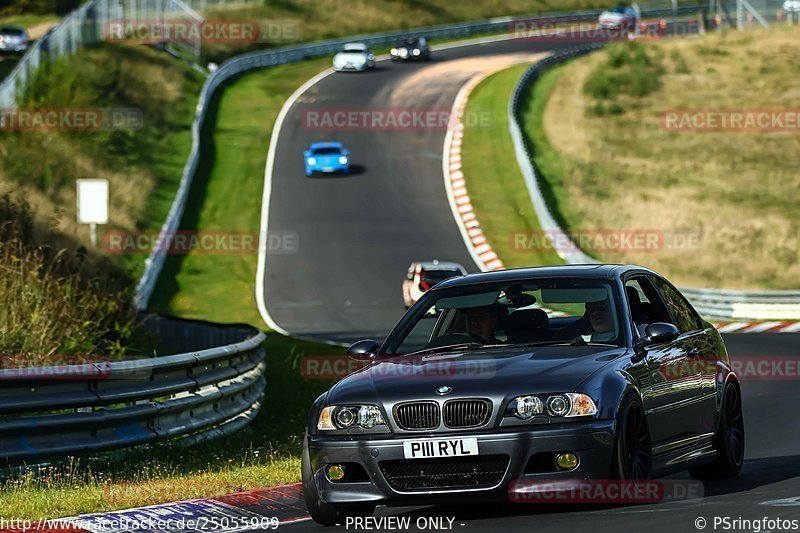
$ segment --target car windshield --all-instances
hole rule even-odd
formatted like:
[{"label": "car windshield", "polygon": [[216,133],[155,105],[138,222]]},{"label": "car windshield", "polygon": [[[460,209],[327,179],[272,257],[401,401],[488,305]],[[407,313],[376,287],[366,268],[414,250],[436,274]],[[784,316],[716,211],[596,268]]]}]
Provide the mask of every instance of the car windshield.
[{"label": "car windshield", "polygon": [[384,354],[401,355],[422,352],[447,351],[451,349],[498,349],[516,346],[547,345],[583,346],[591,344],[619,346],[624,345],[624,334],[616,307],[613,287],[608,280],[582,279],[543,279],[502,284],[456,287],[428,292],[412,310],[412,319],[398,328],[388,337],[384,347]]},{"label": "car windshield", "polygon": [[340,148],[334,147],[324,147],[320,148],[313,149],[313,155],[338,155],[341,153]]},{"label": "car windshield", "polygon": [[454,268],[452,269],[437,269],[427,270],[423,269],[420,273],[421,280],[431,282],[432,285],[446,279],[462,275],[458,269]]},{"label": "car windshield", "polygon": [[2,27],[4,28],[0,28],[0,34],[10,35],[15,36],[23,36],[25,35],[25,31],[23,29],[10,27]]},{"label": "car windshield", "polygon": [[344,47],[343,52],[346,53],[357,53],[362,54],[360,53],[365,53],[365,49],[361,48],[363,47],[353,46],[355,47]]},{"label": "car windshield", "polygon": [[417,39],[407,39],[403,41],[402,45],[407,46],[417,46],[418,42]]}]

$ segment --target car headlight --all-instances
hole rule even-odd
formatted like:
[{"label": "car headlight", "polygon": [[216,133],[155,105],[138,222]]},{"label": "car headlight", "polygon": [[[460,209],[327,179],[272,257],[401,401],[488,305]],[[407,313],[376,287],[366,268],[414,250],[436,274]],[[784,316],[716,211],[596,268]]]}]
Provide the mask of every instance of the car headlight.
[{"label": "car headlight", "polygon": [[538,397],[532,396],[524,396],[516,398],[516,416],[523,419],[528,419],[537,414],[542,414],[543,410],[543,406],[542,402]]},{"label": "car headlight", "polygon": [[318,430],[325,431],[346,429],[357,425],[366,429],[370,429],[376,426],[385,424],[380,409],[374,405],[357,405],[355,406],[333,406],[325,407],[320,414],[317,426]]},{"label": "car headlight", "polygon": [[310,157],[307,159],[307,163],[310,165],[314,165],[316,164],[316,160],[314,157]]},{"label": "car headlight", "polygon": [[412,53],[414,56],[418,56],[421,53],[419,49],[413,49]]},{"label": "car headlight", "polygon": [[346,165],[347,163],[347,157],[348,156],[344,155],[339,158],[339,164],[342,165]]},{"label": "car headlight", "polygon": [[584,394],[574,393],[569,393],[565,395],[570,399],[570,409],[566,416],[568,417],[591,416],[597,414],[598,410],[593,400],[588,396]]},{"label": "car headlight", "polygon": [[392,48],[390,51],[390,54],[393,55],[397,55],[398,51],[396,48]]},{"label": "car headlight", "polygon": [[404,48],[399,50],[401,58],[402,57],[406,57],[408,54],[408,50]]},{"label": "car headlight", "polygon": [[595,415],[598,411],[595,403],[588,395],[577,393],[566,393],[545,396],[527,395],[514,398],[510,403],[506,412],[505,416],[513,416],[527,421],[535,415],[545,414],[551,417],[558,418],[583,417]]}]

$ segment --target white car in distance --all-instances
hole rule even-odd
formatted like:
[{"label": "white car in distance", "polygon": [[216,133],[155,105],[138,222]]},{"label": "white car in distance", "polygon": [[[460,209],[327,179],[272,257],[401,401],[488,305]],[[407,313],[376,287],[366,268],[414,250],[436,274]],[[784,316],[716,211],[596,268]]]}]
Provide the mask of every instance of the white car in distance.
[{"label": "white car in distance", "polygon": [[362,43],[349,43],[344,45],[343,49],[334,56],[333,61],[333,68],[337,71],[364,71],[374,68],[375,64],[375,57],[366,44]]}]

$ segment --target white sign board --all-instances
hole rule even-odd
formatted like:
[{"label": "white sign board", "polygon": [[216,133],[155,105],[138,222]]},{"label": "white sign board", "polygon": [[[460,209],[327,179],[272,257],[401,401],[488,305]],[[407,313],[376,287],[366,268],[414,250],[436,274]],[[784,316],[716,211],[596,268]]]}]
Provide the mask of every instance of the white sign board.
[{"label": "white sign board", "polygon": [[103,179],[83,179],[77,181],[77,188],[78,222],[86,224],[108,224],[108,218],[109,185],[107,180]]}]

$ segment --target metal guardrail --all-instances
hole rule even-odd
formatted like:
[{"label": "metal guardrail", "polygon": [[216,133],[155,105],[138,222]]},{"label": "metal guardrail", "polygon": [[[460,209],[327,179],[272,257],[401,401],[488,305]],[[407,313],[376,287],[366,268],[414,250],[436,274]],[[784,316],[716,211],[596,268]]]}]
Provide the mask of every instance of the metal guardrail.
[{"label": "metal guardrail", "polygon": [[[265,334],[249,326],[234,326],[242,335],[238,342],[182,354],[128,361],[100,362],[48,367],[30,367],[22,365],[0,369],[0,459],[11,462],[35,462],[50,457],[92,453],[187,436],[194,439],[207,434],[214,437],[236,430],[250,421],[260,409],[265,392]],[[210,328],[224,329],[226,327],[208,324]],[[195,328],[204,326],[195,322]]]},{"label": "metal guardrail", "polygon": [[[700,313],[708,317],[735,320],[800,320],[800,291],[742,291],[705,288],[680,288],[683,293]],[[548,57],[531,66],[522,76],[513,91],[509,106],[509,128],[518,165],[526,183],[540,226],[546,235],[558,238],[560,242],[572,242],[568,232],[561,227],[551,213],[540,188],[540,178],[537,173],[520,125],[518,110],[520,97],[524,90],[548,67],[602,48],[602,43],[577,47]],[[572,246],[553,247],[561,258],[569,264],[579,264],[598,263],[599,261],[583,252],[574,242]]]},{"label": "metal guardrail", "polygon": [[[178,230],[192,181],[197,169],[199,158],[200,134],[206,118],[206,110],[217,88],[228,80],[249,71],[333,54],[339,51],[343,45],[349,42],[362,42],[370,46],[390,45],[407,36],[420,36],[429,39],[457,39],[496,32],[507,31],[511,34],[514,30],[512,24],[516,21],[528,21],[535,20],[542,23],[549,21],[567,22],[596,19],[601,11],[583,11],[567,13],[496,18],[482,21],[435,26],[394,32],[356,36],[239,55],[227,61],[207,79],[201,91],[192,128],[193,141],[190,155],[183,172],[179,187],[166,220],[162,227],[162,234],[169,235]],[[136,289],[135,304],[139,310],[146,308],[166,258],[165,252],[154,251],[145,261],[145,268]],[[643,16],[652,17],[680,15],[697,12],[706,6],[692,5],[675,9],[667,8],[642,11]]]}]

